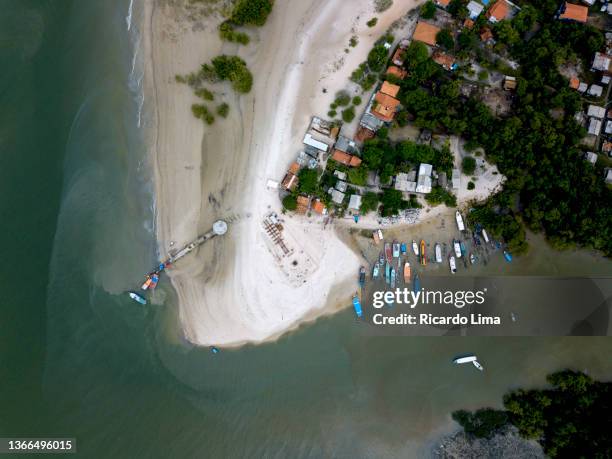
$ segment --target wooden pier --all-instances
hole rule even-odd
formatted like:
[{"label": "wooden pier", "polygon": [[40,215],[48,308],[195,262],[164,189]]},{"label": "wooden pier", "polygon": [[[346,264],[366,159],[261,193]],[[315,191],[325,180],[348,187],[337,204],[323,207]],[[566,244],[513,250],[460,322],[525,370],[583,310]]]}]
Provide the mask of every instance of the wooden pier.
[{"label": "wooden pier", "polygon": [[227,223],[222,220],[218,220],[213,224],[213,228],[207,232],[197,237],[197,239],[193,241],[175,253],[170,255],[165,263],[173,264],[178,260],[190,253],[195,249],[209,240],[216,236],[225,234],[227,230]]}]

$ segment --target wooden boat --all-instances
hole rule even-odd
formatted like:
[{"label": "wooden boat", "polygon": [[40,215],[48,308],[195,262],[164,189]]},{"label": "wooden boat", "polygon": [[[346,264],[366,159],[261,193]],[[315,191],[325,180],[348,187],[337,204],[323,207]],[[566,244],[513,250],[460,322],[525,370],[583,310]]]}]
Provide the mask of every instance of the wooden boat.
[{"label": "wooden boat", "polygon": [[456,220],[459,231],[464,231],[465,229],[465,227],[463,219],[461,214],[457,209],[456,214]]},{"label": "wooden boat", "polygon": [[410,283],[411,277],[411,270],[410,263],[406,261],[404,265],[404,279],[405,283]]},{"label": "wooden boat", "polygon": [[462,256],[461,252],[461,248],[460,244],[458,240],[454,240],[453,243],[454,251],[457,258],[459,258]]},{"label": "wooden boat", "polygon": [[396,270],[393,268],[391,268],[391,288],[395,288],[396,284]]},{"label": "wooden boat", "polygon": [[412,248],[415,255],[418,256],[419,254],[419,250],[417,242],[414,239],[412,242]]},{"label": "wooden boat", "polygon": [[393,252],[392,254],[394,258],[398,258],[400,255],[400,244],[396,241],[394,241],[393,244],[392,248],[393,248],[392,252]]},{"label": "wooden boat", "polygon": [[414,276],[413,285],[413,290],[415,294],[421,289],[420,278],[418,273],[417,272]]},{"label": "wooden boat", "polygon": [[512,260],[512,255],[506,250],[504,250],[503,253],[505,259],[509,264]]},{"label": "wooden boat", "polygon": [[389,263],[386,263],[385,268],[385,280],[387,284],[390,284],[390,273],[391,267]]},{"label": "wooden boat", "polygon": [[379,277],[380,271],[380,263],[378,262],[377,261],[374,265],[372,276],[375,279]]},{"label": "wooden boat", "polygon": [[472,265],[476,263],[476,255],[475,257],[474,253],[470,253],[469,258],[470,262]]},{"label": "wooden boat", "polygon": [[425,241],[421,239],[420,248],[421,264],[425,266],[427,262],[426,257],[426,251],[425,246],[426,248]]},{"label": "wooden boat", "polygon": [[355,294],[353,298],[353,305],[355,313],[358,318],[361,318],[362,316],[362,310],[359,298],[357,294]]},{"label": "wooden boat", "polygon": [[449,258],[449,264],[451,273],[454,274],[457,272],[456,265],[455,257],[451,255]]},{"label": "wooden boat", "polygon": [[381,268],[384,264],[385,258],[384,252],[381,252],[379,255],[379,259],[378,261]]},{"label": "wooden boat", "polygon": [[485,242],[485,243],[489,243],[489,238],[487,233],[485,229],[483,227],[482,231],[482,235]]},{"label": "wooden boat", "polygon": [[141,289],[143,290],[147,290],[150,286],[152,282],[152,278],[149,276],[147,276],[147,278],[143,284],[142,283]]},{"label": "wooden boat", "polygon": [[442,251],[441,247],[439,243],[436,243],[435,246],[435,258],[437,263],[442,263]]},{"label": "wooden boat", "polygon": [[154,290],[156,287],[158,283],[159,279],[159,275],[157,273],[153,273],[151,277],[151,282],[149,286],[150,291],[151,290]]},{"label": "wooden boat", "polygon": [[391,263],[392,259],[392,251],[391,244],[389,243],[385,243],[384,248],[385,246],[385,255],[387,263]]},{"label": "wooden boat", "polygon": [[400,248],[401,254],[405,255],[407,251],[407,247],[405,243],[402,242],[400,246]]},{"label": "wooden boat", "polygon": [[366,274],[366,270],[364,266],[361,266],[359,272],[359,285],[362,289],[364,287],[365,283]]}]

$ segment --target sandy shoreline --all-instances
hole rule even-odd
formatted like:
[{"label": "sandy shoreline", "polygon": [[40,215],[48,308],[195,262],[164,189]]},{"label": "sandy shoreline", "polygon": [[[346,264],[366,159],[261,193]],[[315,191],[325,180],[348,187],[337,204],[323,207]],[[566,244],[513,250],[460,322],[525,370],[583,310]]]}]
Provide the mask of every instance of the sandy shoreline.
[{"label": "sandy shoreline", "polygon": [[[181,246],[210,228],[215,219],[224,218],[232,221],[227,235],[201,247],[196,254],[183,259],[169,273],[179,299],[179,316],[186,338],[195,344],[228,346],[274,339],[302,322],[334,310],[353,293],[356,273],[361,259],[334,234],[333,229],[306,218],[284,216],[284,225],[300,257],[302,272],[285,275],[292,269],[279,266],[268,246],[261,222],[268,212],[281,210],[277,192],[265,190],[266,179],[279,179],[298,150],[310,116],[316,114],[324,116],[335,92],[346,87],[350,73],[365,59],[372,44],[392,23],[413,8],[418,2],[396,2],[392,8],[381,14],[374,13],[371,0],[345,2],[341,0],[277,1],[265,27],[252,32],[252,43],[246,47],[220,42],[215,29],[218,19],[190,20],[180,7],[150,0],[145,2],[144,44],[146,57],[145,84],[154,108],[151,138],[157,202],[157,233],[160,256],[165,256],[172,247]],[[227,87],[221,88],[215,102],[226,101],[231,107],[229,117],[208,127],[191,115],[190,106],[196,99],[189,87],[174,82],[174,76],[196,70],[201,64],[222,53],[239,55],[247,62],[256,80],[250,94],[238,97]],[[352,35],[359,36],[359,44],[346,55],[344,51]],[[379,18],[377,27],[370,29],[364,23],[375,15]]]}]

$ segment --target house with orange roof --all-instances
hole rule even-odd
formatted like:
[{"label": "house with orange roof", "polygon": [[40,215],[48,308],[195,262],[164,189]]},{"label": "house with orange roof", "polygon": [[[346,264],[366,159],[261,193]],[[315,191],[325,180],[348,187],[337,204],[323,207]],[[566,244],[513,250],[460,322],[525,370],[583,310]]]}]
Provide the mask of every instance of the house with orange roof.
[{"label": "house with orange roof", "polygon": [[446,9],[450,3],[450,0],[434,0],[434,3],[438,6],[444,9]]},{"label": "house with orange roof", "polygon": [[311,209],[316,213],[321,215],[325,215],[327,212],[327,210],[325,206],[321,200],[317,199],[313,201]]},{"label": "house with orange roof", "polygon": [[404,61],[405,50],[403,48],[399,47],[398,47],[393,55],[391,60],[394,65],[402,67],[401,66],[403,65]]},{"label": "house with orange roof", "polygon": [[569,87],[572,89],[578,90],[580,83],[579,79],[575,77],[571,77],[573,78],[570,78]]},{"label": "house with orange roof", "polygon": [[558,18],[561,20],[578,22],[582,23],[586,23],[588,18],[588,7],[586,6],[573,4],[568,2],[565,2],[560,9]]},{"label": "house with orange roof", "polygon": [[402,68],[392,65],[387,70],[386,74],[388,75],[392,75],[400,79],[404,79],[407,75],[408,74],[406,70]]},{"label": "house with orange roof", "polygon": [[331,158],[335,161],[341,164],[352,167],[357,167],[361,164],[362,160],[358,157],[344,152],[336,149],[333,153]]},{"label": "house with orange roof", "polygon": [[400,86],[384,81],[379,91],[387,95],[395,98],[399,92],[400,88]]},{"label": "house with orange roof", "polygon": [[464,27],[468,29],[472,29],[474,25],[474,21],[472,19],[468,18],[466,18],[463,24]]},{"label": "house with orange roof", "polygon": [[391,96],[380,91],[378,91],[375,96],[374,102],[372,106],[372,114],[379,119],[386,122],[393,121],[397,108],[400,104],[399,100],[398,100]]},{"label": "house with orange roof", "polygon": [[310,204],[310,197],[301,195],[297,196],[297,204],[296,213],[301,214],[306,214],[309,208]]},{"label": "house with orange roof", "polygon": [[497,0],[489,9],[486,13],[486,17],[488,18],[490,22],[496,23],[509,18],[511,13],[511,9],[510,6],[506,0]]},{"label": "house with orange roof", "polygon": [[450,55],[440,51],[435,51],[432,56],[432,60],[443,67],[445,70],[451,71],[456,68],[455,62],[455,58]]},{"label": "house with orange roof", "polygon": [[441,29],[433,25],[419,20],[416,27],[413,35],[413,39],[421,42],[426,44],[430,46],[435,46],[437,42],[436,37],[440,30]]}]

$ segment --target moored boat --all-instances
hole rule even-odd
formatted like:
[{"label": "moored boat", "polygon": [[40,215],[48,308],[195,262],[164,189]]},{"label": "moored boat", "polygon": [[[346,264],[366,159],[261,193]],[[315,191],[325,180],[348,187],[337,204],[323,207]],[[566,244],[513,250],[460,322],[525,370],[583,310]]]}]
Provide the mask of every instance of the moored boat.
[{"label": "moored boat", "polygon": [[378,261],[380,266],[382,267],[384,264],[385,259],[384,252],[381,252],[379,255],[379,259]]},{"label": "moored boat", "polygon": [[364,287],[365,283],[366,274],[366,270],[364,266],[361,266],[359,272],[359,285],[362,289]]},{"label": "moored boat", "polygon": [[477,357],[472,354],[461,357],[457,357],[452,361],[456,364],[460,364],[469,363],[477,361]]},{"label": "moored boat", "polygon": [[418,273],[417,272],[414,276],[413,285],[413,290],[416,294],[421,289],[420,278]]},{"label": "moored boat", "polygon": [[437,263],[442,263],[442,251],[441,247],[439,243],[436,243],[435,246],[435,258]]},{"label": "moored boat", "polygon": [[470,262],[472,265],[476,263],[476,255],[475,257],[474,253],[470,253],[469,258]]},{"label": "moored boat", "polygon": [[421,265],[426,265],[427,262],[426,257],[426,248],[425,241],[421,239],[420,246]]},{"label": "moored boat", "polygon": [[461,240],[460,245],[461,255],[464,256],[465,256],[467,252],[466,249],[465,245]]},{"label": "moored boat", "polygon": [[485,243],[489,243],[489,238],[487,233],[485,229],[483,227],[482,231],[482,235],[485,242]]},{"label": "moored boat", "polygon": [[472,361],[473,364],[478,370],[483,371],[484,369],[482,365],[476,360]]},{"label": "moored boat", "polygon": [[412,248],[415,255],[418,256],[419,254],[419,250],[417,242],[414,239],[412,242]]},{"label": "moored boat", "polygon": [[380,271],[380,263],[378,262],[376,262],[373,269],[372,277],[376,279],[377,278],[379,277]]},{"label": "moored boat", "polygon": [[393,244],[393,249],[392,254],[394,258],[396,258],[400,256],[400,244],[396,241],[394,241]]},{"label": "moored boat", "polygon": [[377,230],[378,234],[378,237],[380,241],[383,241],[384,237],[383,238],[383,233],[381,229],[379,229]]},{"label": "moored boat", "polygon": [[353,298],[353,305],[355,313],[359,319],[360,318],[362,317],[362,310],[359,298],[357,294],[355,294]]},{"label": "moored boat", "polygon": [[159,279],[159,275],[157,273],[153,273],[151,277],[151,282],[149,288],[150,290],[154,290],[156,287],[158,283]]},{"label": "moored boat", "polygon": [[402,254],[404,254],[405,255],[407,251],[407,247],[405,243],[402,242],[400,246],[401,255]]},{"label": "moored boat", "polygon": [[384,248],[385,246],[385,256],[388,263],[391,263],[392,259],[392,251],[391,244],[389,243],[385,243]]},{"label": "moored boat", "polygon": [[385,280],[387,284],[390,284],[390,273],[391,267],[389,263],[386,263],[385,268]]},{"label": "moored boat", "polygon": [[454,251],[457,258],[460,258],[462,255],[461,251],[461,247],[459,241],[455,240],[453,242]]},{"label": "moored boat", "polygon": [[146,305],[147,303],[146,299],[142,296],[137,293],[133,292],[129,292],[129,294],[130,298],[139,303],[143,305]]},{"label": "moored boat", "polygon": [[143,284],[142,283],[141,289],[143,290],[147,290],[150,286],[152,282],[152,280],[151,276],[147,276],[147,278]]},{"label": "moored boat", "polygon": [[456,220],[459,231],[464,231],[465,229],[465,227],[463,219],[461,214],[457,209],[456,214]]},{"label": "moored boat", "polygon": [[508,251],[504,250],[503,253],[505,260],[510,263],[512,260],[512,256]]},{"label": "moored boat", "polygon": [[411,269],[410,264],[407,260],[404,265],[404,279],[405,283],[410,283],[411,277]]},{"label": "moored boat", "polygon": [[449,258],[449,264],[451,273],[454,274],[457,272],[456,265],[455,257],[451,255]]},{"label": "moored boat", "polygon": [[378,234],[378,230],[376,230],[372,232],[373,238],[375,244],[379,244],[381,241]]},{"label": "moored boat", "polygon": [[394,288],[395,288],[396,284],[396,270],[393,268],[391,268],[391,287]]}]

